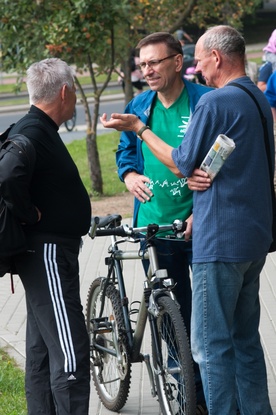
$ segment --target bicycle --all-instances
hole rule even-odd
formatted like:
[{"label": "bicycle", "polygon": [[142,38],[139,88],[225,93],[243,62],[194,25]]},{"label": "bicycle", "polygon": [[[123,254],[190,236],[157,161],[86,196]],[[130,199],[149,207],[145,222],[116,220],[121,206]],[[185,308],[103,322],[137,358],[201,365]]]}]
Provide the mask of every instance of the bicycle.
[{"label": "bicycle", "polygon": [[77,116],[76,107],[75,107],[73,115],[71,119],[64,122],[65,128],[66,126],[67,131],[71,132],[74,128],[76,124],[76,118]]},{"label": "bicycle", "polygon": [[[86,305],[86,322],[90,340],[92,377],[99,397],[104,406],[111,411],[119,411],[125,404],[128,397],[131,381],[131,364],[138,362],[145,362],[150,381],[152,397],[158,397],[160,408],[164,415],[194,415],[196,411],[196,401],[193,365],[189,341],[183,320],[179,310],[179,306],[172,291],[175,285],[172,279],[167,277],[167,270],[159,269],[154,238],[162,232],[173,230],[175,237],[183,234],[185,222],[177,220],[169,225],[159,225],[153,224],[146,227],[134,228],[127,225],[121,225],[122,216],[115,214],[104,217],[92,218],[89,235],[92,239],[99,236],[111,236],[111,244],[108,249],[109,256],[104,259],[108,269],[107,277],[98,277],[91,283],[88,293]],[[138,308],[135,300],[130,306],[124,284],[123,267],[123,260],[148,259],[150,264],[144,285],[144,292]],[[141,348],[147,319],[150,327],[152,344],[152,365],[149,356],[141,354]],[[140,242],[143,233],[142,241],[146,248],[139,248],[135,250],[120,250],[119,245],[128,242],[135,243]],[[133,320],[135,312],[137,319]],[[134,303],[136,308],[132,308]]]}]

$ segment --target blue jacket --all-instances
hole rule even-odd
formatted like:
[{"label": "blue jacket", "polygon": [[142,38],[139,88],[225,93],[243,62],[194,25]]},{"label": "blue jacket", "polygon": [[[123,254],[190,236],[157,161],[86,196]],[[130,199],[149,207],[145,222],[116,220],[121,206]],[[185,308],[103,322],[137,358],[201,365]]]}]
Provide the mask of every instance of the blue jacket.
[{"label": "blue jacket", "polygon": [[[144,174],[144,162],[141,147],[142,142],[141,141],[134,132],[127,131],[129,132],[122,132],[119,145],[116,154],[116,161],[118,168],[118,174],[121,181],[124,181],[123,177],[126,172],[134,171],[140,174]],[[149,90],[136,96],[127,106],[125,110],[125,113],[135,114],[140,118],[143,123],[147,124],[151,110],[151,106],[157,93],[157,92]],[[183,79],[189,97],[191,112],[194,112],[196,104],[202,95],[212,90],[213,89],[199,84],[192,83]],[[140,203],[135,197],[134,206],[134,210],[133,221],[135,226]]]},{"label": "blue jacket", "polygon": [[266,90],[264,91],[264,95],[265,95],[269,103],[272,108],[276,108],[276,72],[275,70],[269,78],[267,82]]}]

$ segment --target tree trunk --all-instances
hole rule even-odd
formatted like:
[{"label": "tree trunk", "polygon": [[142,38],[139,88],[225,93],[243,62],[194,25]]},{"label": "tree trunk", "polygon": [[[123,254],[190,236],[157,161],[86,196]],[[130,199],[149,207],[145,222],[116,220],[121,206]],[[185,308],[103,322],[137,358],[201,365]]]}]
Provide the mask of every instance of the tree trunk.
[{"label": "tree trunk", "polygon": [[103,195],[103,182],[97,144],[97,124],[99,115],[100,97],[110,81],[112,73],[114,69],[115,56],[114,45],[114,31],[112,26],[110,34],[111,36],[111,60],[109,68],[106,71],[106,78],[101,87],[98,87],[96,80],[95,72],[93,66],[93,62],[89,53],[87,56],[87,63],[89,71],[94,92],[94,108],[93,121],[92,121],[87,98],[81,85],[77,79],[75,80],[80,91],[85,111],[85,116],[87,128],[86,143],[88,159],[88,164],[91,182],[92,186],[91,193],[95,193],[99,195]]},{"label": "tree trunk", "polygon": [[86,139],[89,169],[93,192],[99,195],[103,195],[103,183],[100,162],[96,138],[97,140],[97,132],[96,134],[97,127],[97,123],[99,115],[100,98],[99,96],[95,96],[94,106],[94,110],[92,126],[91,130],[87,131],[87,135]]},{"label": "tree trunk", "polygon": [[86,134],[86,143],[88,162],[89,172],[92,186],[91,190],[91,194],[95,193],[101,195],[103,194],[103,183],[100,163],[96,140],[97,138],[96,127],[97,129],[97,122],[99,114],[100,96],[96,96],[95,101],[94,108],[94,112],[93,123],[92,120],[91,115],[87,98],[79,81],[76,78],[76,83],[80,91],[85,112],[85,119],[87,127]]},{"label": "tree trunk", "polygon": [[122,67],[124,75],[124,79],[125,89],[124,91],[125,95],[125,107],[133,98],[133,88],[131,80],[131,70],[129,64],[129,58],[122,63]]}]

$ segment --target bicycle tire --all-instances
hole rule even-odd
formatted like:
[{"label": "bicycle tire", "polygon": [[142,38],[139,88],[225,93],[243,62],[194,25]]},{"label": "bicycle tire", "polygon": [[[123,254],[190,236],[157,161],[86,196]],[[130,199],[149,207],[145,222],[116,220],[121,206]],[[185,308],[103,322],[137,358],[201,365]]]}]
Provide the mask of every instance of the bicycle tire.
[{"label": "bicycle tire", "polygon": [[111,284],[107,287],[105,294],[105,304],[102,316],[111,317],[115,320],[119,346],[123,359],[122,363],[119,365],[117,358],[106,352],[97,351],[93,345],[95,342],[104,346],[108,345],[111,348],[114,344],[112,338],[112,333],[97,334],[96,338],[94,338],[93,331],[93,326],[91,319],[99,317],[101,304],[102,286],[103,278],[99,277],[91,283],[88,293],[86,307],[86,321],[90,342],[91,355],[90,364],[94,384],[98,395],[101,401],[106,408],[112,411],[117,412],[124,406],[127,400],[129,392],[131,380],[131,368],[129,346],[127,337],[124,328],[124,322],[119,293],[115,286]]},{"label": "bicycle tire", "polygon": [[[155,381],[160,408],[163,415],[194,415],[196,412],[196,396],[194,376],[193,363],[189,341],[183,319],[178,308],[173,300],[167,296],[162,296],[156,300],[159,311],[159,315],[156,319],[157,332],[160,345],[160,349],[163,362],[162,367],[158,364],[157,353],[154,346],[153,333],[152,336],[152,351]],[[167,359],[169,358],[171,363]]]},{"label": "bicycle tire", "polygon": [[72,118],[64,122],[65,128],[66,126],[67,131],[71,132],[74,128],[76,124],[76,110],[75,108]]}]

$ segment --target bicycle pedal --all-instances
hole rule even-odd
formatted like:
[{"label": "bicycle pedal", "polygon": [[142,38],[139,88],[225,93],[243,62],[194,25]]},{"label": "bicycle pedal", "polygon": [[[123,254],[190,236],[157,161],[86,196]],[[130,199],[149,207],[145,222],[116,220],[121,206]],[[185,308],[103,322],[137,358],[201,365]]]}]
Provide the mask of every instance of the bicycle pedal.
[{"label": "bicycle pedal", "polygon": [[110,321],[109,322],[107,317],[104,317],[100,318],[90,319],[93,326],[94,332],[98,334],[101,333],[107,333],[112,331],[112,325]]}]

